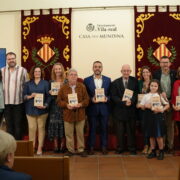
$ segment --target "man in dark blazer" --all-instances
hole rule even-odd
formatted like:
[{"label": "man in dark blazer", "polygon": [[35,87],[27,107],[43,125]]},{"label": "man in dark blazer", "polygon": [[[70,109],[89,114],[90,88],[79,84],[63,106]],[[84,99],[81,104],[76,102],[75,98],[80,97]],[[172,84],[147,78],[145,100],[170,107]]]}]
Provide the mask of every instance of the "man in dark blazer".
[{"label": "man in dark blazer", "polygon": [[[155,79],[159,80],[160,82],[162,93],[163,97],[169,101],[170,103],[171,101],[171,93],[173,86],[174,83],[176,79],[176,71],[170,69],[171,63],[169,57],[165,56],[162,56],[160,60],[160,69],[154,72],[153,77]],[[168,152],[171,153],[173,153],[174,139],[174,122],[172,119],[172,108],[169,109],[169,110],[165,112],[165,116],[166,132],[166,140],[165,144]]]},{"label": "man in dark blazer", "polygon": [[[125,138],[124,136],[126,131],[127,135],[127,141],[128,149],[130,152],[130,154],[134,155],[136,154],[135,135],[135,131],[136,109],[136,105],[138,89],[138,83],[137,79],[131,76],[130,77],[131,71],[131,69],[129,65],[123,65],[121,70],[122,76],[114,81],[113,82],[111,86],[111,99],[113,103],[113,115],[114,121],[116,124],[116,133],[118,146],[117,147],[116,153],[120,154],[124,152],[125,148]],[[128,98],[125,100],[122,99],[126,88],[134,92],[132,98]]]},{"label": "man in dark blazer", "polygon": [[[109,93],[111,81],[111,79],[101,74],[103,69],[102,63],[99,61],[95,61],[93,64],[93,70],[94,74],[84,79],[84,83],[87,89],[88,93],[90,97],[90,103],[87,109],[87,113],[90,127],[89,142],[88,140],[89,150],[89,154],[94,154],[94,148],[96,137],[96,127],[98,121],[100,126],[101,132],[100,131],[101,140],[102,153],[107,155],[107,133],[109,114],[109,104],[108,106],[109,98]],[[105,99],[99,103],[95,97],[95,89],[99,89],[103,87],[104,91]]]}]

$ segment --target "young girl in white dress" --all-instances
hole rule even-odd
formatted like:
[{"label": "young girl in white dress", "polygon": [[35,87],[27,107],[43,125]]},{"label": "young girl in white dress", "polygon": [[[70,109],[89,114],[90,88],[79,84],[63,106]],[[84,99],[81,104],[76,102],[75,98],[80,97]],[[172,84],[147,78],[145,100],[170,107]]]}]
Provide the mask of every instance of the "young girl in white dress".
[{"label": "young girl in white dress", "polygon": [[[152,79],[154,80],[151,80],[148,92],[149,93],[145,95],[140,103],[140,107],[144,110],[145,110],[145,117],[144,115],[145,121],[144,119],[146,126],[145,126],[148,137],[150,137],[150,146],[152,150],[152,152],[146,157],[149,159],[156,157],[156,140],[159,148],[159,153],[157,157],[158,160],[163,160],[164,158],[164,148],[163,137],[165,133],[164,116],[163,112],[167,110],[169,108],[169,104],[167,99],[166,101],[160,94],[160,85],[158,80]],[[153,106],[152,98],[154,97],[160,97],[160,99],[159,106]]]}]

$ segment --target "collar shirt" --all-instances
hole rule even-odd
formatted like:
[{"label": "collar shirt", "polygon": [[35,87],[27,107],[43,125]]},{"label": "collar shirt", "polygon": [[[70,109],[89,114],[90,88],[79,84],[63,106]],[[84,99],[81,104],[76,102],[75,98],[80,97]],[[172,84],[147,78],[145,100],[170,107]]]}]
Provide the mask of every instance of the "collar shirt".
[{"label": "collar shirt", "polygon": [[5,102],[6,105],[11,104],[11,105],[15,105],[23,103],[23,87],[25,82],[27,82],[28,78],[27,74],[27,70],[24,68],[20,66],[16,65],[14,71],[10,71],[10,70],[8,66],[1,69],[2,73],[2,79],[4,92]]},{"label": "collar shirt", "polygon": [[102,79],[102,75],[100,78],[96,78],[94,75],[94,81],[96,89],[98,89],[102,88],[102,81],[103,83]]},{"label": "collar shirt", "polygon": [[75,91],[76,85],[71,85],[73,86],[70,86],[72,90],[72,93],[77,93]]},{"label": "collar shirt", "polygon": [[150,104],[151,104],[151,101],[152,97],[159,97],[160,96],[160,98],[162,105],[165,105],[169,103],[164,99],[164,98],[157,93],[147,93],[149,94],[145,94],[142,99],[140,103],[141,105]]},{"label": "collar shirt", "polygon": [[123,78],[123,84],[126,89],[128,85],[128,79]]},{"label": "collar shirt", "polygon": [[170,98],[171,94],[171,83],[170,74],[164,74],[162,73],[160,82],[162,90],[162,91],[166,93],[168,100]]}]

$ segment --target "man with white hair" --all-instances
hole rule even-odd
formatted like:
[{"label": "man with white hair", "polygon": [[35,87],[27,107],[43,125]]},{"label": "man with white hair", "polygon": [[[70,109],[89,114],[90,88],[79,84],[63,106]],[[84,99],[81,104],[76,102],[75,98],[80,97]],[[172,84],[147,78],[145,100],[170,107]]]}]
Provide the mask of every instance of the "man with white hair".
[{"label": "man with white hair", "polygon": [[[76,129],[77,144],[77,148],[78,154],[85,158],[86,154],[84,150],[85,149],[84,138],[85,115],[85,109],[88,105],[89,101],[89,98],[85,87],[82,83],[78,82],[77,83],[78,76],[77,71],[74,69],[70,69],[67,76],[68,82],[62,86],[59,92],[57,99],[58,105],[63,108],[64,125],[65,129],[66,145],[68,151],[66,155],[71,156],[75,154],[74,139],[74,129]],[[69,98],[71,95],[72,99]]]},{"label": "man with white hair", "polygon": [[[127,135],[127,145],[128,149],[130,152],[130,154],[134,155],[136,154],[135,137],[135,122],[136,116],[135,116],[137,96],[138,90],[138,83],[137,79],[131,76],[130,77],[131,72],[131,68],[128,64],[124,64],[126,65],[123,65],[121,70],[122,76],[114,81],[113,82],[111,88],[111,99],[113,103],[113,117],[115,121],[116,125],[116,133],[118,146],[116,152],[119,154],[123,153],[125,149],[125,145],[124,141],[125,137],[124,136],[126,131]],[[127,89],[133,91],[133,95],[129,98],[123,99],[123,94],[124,96],[125,89]]]},{"label": "man with white hair", "polygon": [[14,153],[16,150],[16,142],[13,136],[9,134],[2,130],[0,130],[0,179],[3,180],[30,180],[32,179],[31,176],[28,175],[23,173],[16,172],[11,169],[13,167],[14,161]]}]

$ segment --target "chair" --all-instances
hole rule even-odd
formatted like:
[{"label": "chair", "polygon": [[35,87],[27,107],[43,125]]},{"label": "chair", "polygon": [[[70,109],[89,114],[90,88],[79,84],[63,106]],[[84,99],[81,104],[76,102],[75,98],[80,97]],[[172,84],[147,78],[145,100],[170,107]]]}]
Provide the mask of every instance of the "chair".
[{"label": "chair", "polygon": [[15,157],[13,169],[18,172],[23,172],[28,174],[31,175],[33,180],[41,180],[39,179],[48,180],[69,180],[69,157],[45,157],[41,156],[43,157]]}]

